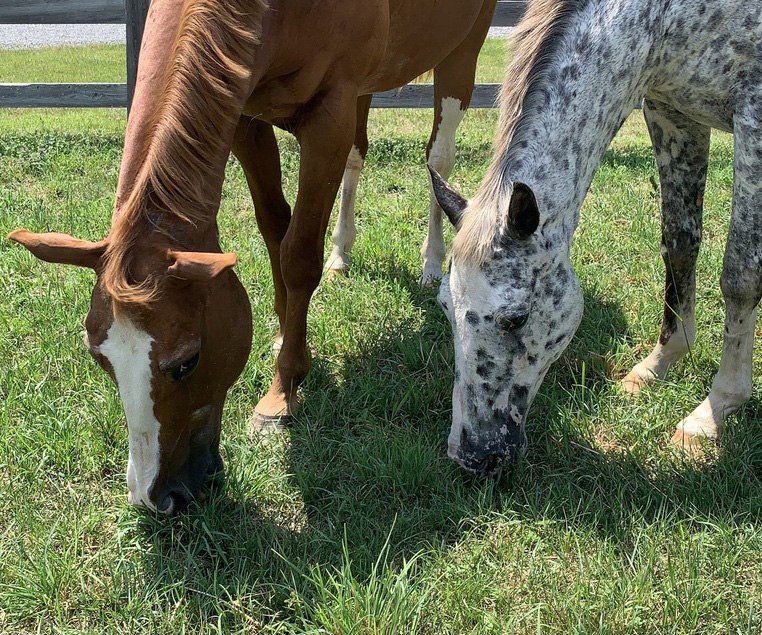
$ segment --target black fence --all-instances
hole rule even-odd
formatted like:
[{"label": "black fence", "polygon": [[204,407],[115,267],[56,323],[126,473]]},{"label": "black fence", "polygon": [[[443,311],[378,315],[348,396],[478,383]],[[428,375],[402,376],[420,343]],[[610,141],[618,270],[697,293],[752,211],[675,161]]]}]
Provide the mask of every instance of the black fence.
[{"label": "black fence", "polygon": [[[127,52],[127,84],[85,83],[52,83],[0,84],[0,108],[90,108],[129,107],[134,92],[140,46],[147,12],[151,0],[3,0],[0,4],[0,24],[126,24]],[[433,86],[425,84],[411,84],[400,89],[374,95],[372,106],[376,108],[431,108],[433,104]],[[499,0],[492,26],[509,27],[518,23],[527,4],[526,0]],[[490,108],[495,106],[499,84],[477,84],[471,103],[471,108]]]}]

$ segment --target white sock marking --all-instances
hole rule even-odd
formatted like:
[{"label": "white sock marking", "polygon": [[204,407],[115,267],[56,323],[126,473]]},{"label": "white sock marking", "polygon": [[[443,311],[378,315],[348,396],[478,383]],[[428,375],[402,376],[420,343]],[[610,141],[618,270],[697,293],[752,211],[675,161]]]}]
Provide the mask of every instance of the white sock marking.
[{"label": "white sock marking", "polygon": [[[442,100],[442,119],[436,133],[429,156],[428,163],[445,179],[449,178],[454,166],[456,153],[455,138],[457,130],[465,114],[461,100],[451,97],[447,97]],[[435,197],[432,184],[429,179],[430,195],[430,208],[428,232],[421,251],[423,262],[422,284],[430,284],[433,280],[442,278],[442,266],[445,255],[445,247],[442,228],[442,211]]]},{"label": "white sock marking", "polygon": [[695,436],[704,436],[715,439],[721,434],[724,421],[750,399],[752,392],[752,369],[753,347],[755,336],[756,308],[745,316],[745,328],[726,328],[723,344],[723,352],[719,371],[715,377],[709,396],[686,418],[678,426],[684,433]]},{"label": "white sock marking", "polygon": [[358,148],[354,145],[347,160],[343,181],[339,214],[332,236],[334,247],[326,265],[326,270],[347,271],[349,266],[349,254],[356,238],[356,232],[354,211],[359,181],[364,162],[363,158]]},{"label": "white sock marking", "polygon": [[678,323],[676,331],[665,344],[658,342],[649,356],[635,366],[625,379],[625,382],[639,381],[643,383],[647,383],[654,379],[665,379],[670,368],[687,354],[695,340],[695,319],[692,313]]}]

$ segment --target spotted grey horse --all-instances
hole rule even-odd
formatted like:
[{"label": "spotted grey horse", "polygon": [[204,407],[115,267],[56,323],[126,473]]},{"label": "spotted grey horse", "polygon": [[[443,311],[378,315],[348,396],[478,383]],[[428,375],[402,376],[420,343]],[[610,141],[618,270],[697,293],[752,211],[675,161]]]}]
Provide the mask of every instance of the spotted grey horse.
[{"label": "spotted grey horse", "polygon": [[695,338],[695,268],[702,235],[702,213],[711,127],[735,134],[733,207],[721,281],[726,310],[722,360],[708,398],[679,423],[672,443],[692,451],[705,439],[719,439],[725,419],[750,398],[756,308],[762,293],[762,3],[743,0],[535,0],[517,32],[515,54],[501,98],[501,120],[491,168],[472,201],[467,202],[441,179],[436,184],[438,199],[457,229],[450,269],[440,288],[439,300],[453,327],[456,365],[449,456],[473,473],[488,474],[526,448],[525,420],[531,404],[548,369],[569,344],[582,318],[584,297],[570,260],[570,248],[583,200],[610,141],[641,98],[660,173],[663,229],[661,250],[666,267],[665,304],[660,336],[653,352],[624,379],[624,389],[635,394],[643,385],[666,376],[668,369],[688,352]]}]

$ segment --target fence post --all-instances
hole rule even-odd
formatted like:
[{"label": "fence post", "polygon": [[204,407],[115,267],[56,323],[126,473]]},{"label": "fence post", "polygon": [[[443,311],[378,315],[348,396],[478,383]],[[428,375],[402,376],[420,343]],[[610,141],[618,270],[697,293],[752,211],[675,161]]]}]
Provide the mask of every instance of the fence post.
[{"label": "fence post", "polygon": [[126,26],[127,72],[128,116],[130,110],[134,94],[137,75],[139,54],[148,10],[151,0],[125,0]]}]

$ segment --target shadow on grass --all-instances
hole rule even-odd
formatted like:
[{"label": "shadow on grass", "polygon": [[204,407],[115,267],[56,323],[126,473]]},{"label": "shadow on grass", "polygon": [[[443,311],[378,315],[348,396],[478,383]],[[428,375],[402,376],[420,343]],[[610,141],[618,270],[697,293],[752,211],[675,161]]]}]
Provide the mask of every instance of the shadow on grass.
[{"label": "shadow on grass", "polygon": [[[169,526],[151,523],[146,529],[154,546],[145,557],[156,584],[195,590],[202,619],[212,619],[215,604],[207,598],[233,598],[241,610],[264,619],[292,616],[291,592],[307,598],[315,592],[305,577],[316,567],[342,567],[342,547],[345,542],[357,578],[367,577],[388,539],[389,560],[398,564],[423,550],[441,550],[495,511],[530,523],[551,518],[569,528],[590,529],[617,544],[631,544],[633,528],[668,518],[686,522],[699,517],[739,524],[759,517],[762,495],[758,475],[762,467],[762,444],[741,430],[728,440],[722,459],[705,469],[622,451],[605,452],[570,423],[581,407],[610,397],[610,379],[592,361],[606,356],[616,339],[626,333],[626,321],[619,307],[587,290],[585,319],[563,363],[555,364],[531,412],[528,427],[530,454],[498,479],[483,481],[470,477],[445,457],[453,371],[451,335],[431,290],[420,290],[415,275],[393,260],[381,260],[362,273],[374,277],[396,277],[425,315],[422,327],[399,322],[389,330],[373,334],[353,354],[345,356],[339,377],[317,358],[305,387],[305,405],[289,433],[281,465],[273,465],[273,472],[283,471],[304,508],[297,513],[287,511],[274,500],[251,499],[242,491],[237,475],[246,474],[246,466],[234,463],[224,491]],[[749,420],[760,418],[762,404],[755,402],[745,409]],[[588,369],[582,389],[579,368],[584,360]]]},{"label": "shadow on grass", "polygon": [[623,167],[635,174],[657,174],[657,169],[652,149],[650,145],[635,144],[628,144],[624,146],[609,148],[605,154],[603,159],[601,165],[609,167]]},{"label": "shadow on grass", "polygon": [[[425,161],[427,142],[426,138],[391,137],[387,137],[371,139],[368,154],[368,164],[377,167],[392,165],[423,165]],[[487,165],[492,153],[492,142],[467,143],[458,140],[458,161],[460,165]]]}]

